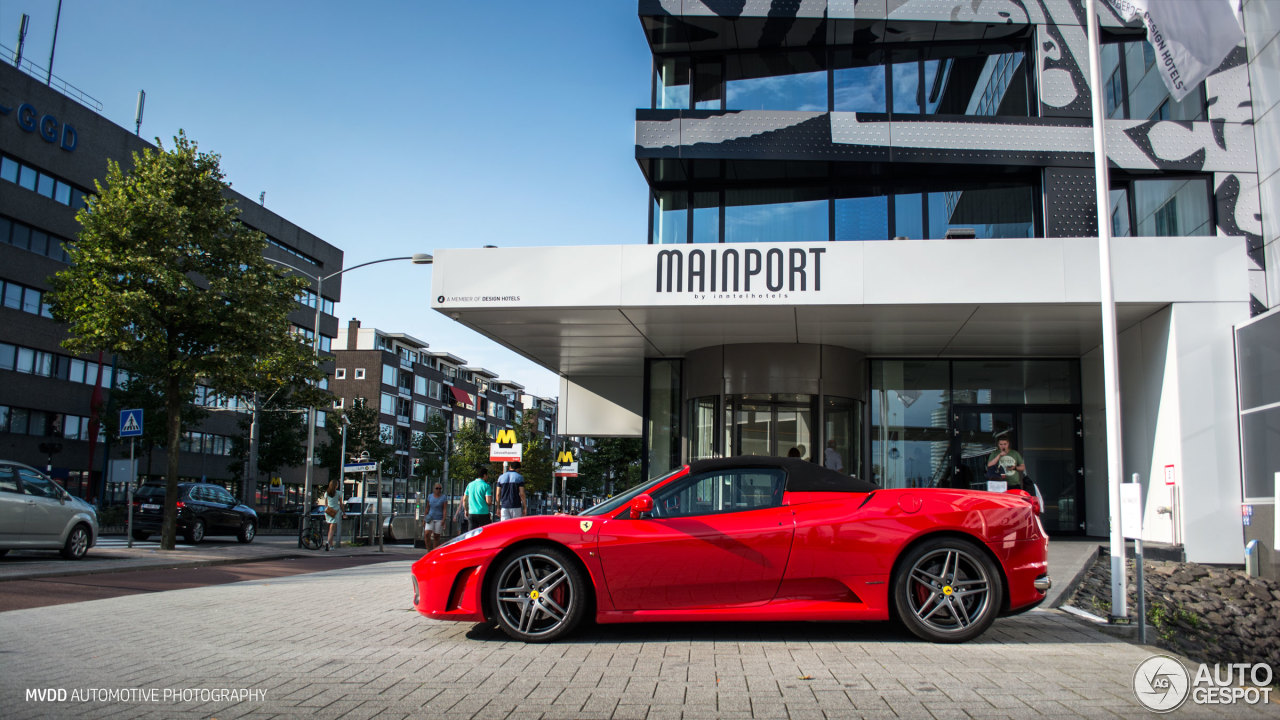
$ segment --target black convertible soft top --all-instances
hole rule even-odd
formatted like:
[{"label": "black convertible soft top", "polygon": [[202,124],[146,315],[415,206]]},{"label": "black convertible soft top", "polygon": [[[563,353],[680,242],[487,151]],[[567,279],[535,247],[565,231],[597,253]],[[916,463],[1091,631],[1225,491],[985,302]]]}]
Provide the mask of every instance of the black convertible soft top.
[{"label": "black convertible soft top", "polygon": [[798,458],[792,458],[746,455],[724,458],[719,458],[696,461],[690,464],[690,471],[695,474],[715,470],[739,468],[781,468],[787,472],[786,490],[793,492],[852,492],[865,493],[880,489],[875,484],[852,475],[847,475]]}]

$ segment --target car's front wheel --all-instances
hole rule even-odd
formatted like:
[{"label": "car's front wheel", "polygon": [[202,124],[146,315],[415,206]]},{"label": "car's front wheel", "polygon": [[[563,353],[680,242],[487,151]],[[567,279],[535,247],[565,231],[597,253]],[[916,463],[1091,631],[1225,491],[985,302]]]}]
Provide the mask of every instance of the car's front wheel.
[{"label": "car's front wheel", "polygon": [[138,530],[134,530],[131,534],[135,541],[144,541],[148,539],[150,535],[150,533]]},{"label": "car's front wheel", "polygon": [[89,547],[90,537],[88,528],[84,524],[79,524],[72,529],[68,536],[61,553],[64,558],[75,560],[79,560],[85,556]]},{"label": "car's front wheel", "polygon": [[193,545],[198,544],[204,539],[205,533],[205,522],[201,519],[194,519],[191,525],[185,536],[188,543]]},{"label": "car's front wheel", "polygon": [[529,642],[548,642],[559,638],[573,631],[581,621],[587,605],[587,582],[578,566],[564,550],[547,547],[529,547],[500,559],[494,581],[489,585],[490,597],[497,622],[504,632],[512,638]]},{"label": "car's front wheel", "polygon": [[242,526],[237,536],[238,541],[241,543],[251,543],[256,535],[256,524],[252,521],[246,521]]},{"label": "car's front wheel", "polygon": [[963,642],[979,636],[993,623],[998,613],[1003,594],[1001,574],[985,553],[973,542],[958,538],[943,537],[926,541],[912,548],[899,564],[900,570],[894,579],[893,596],[895,609],[903,624],[917,637],[934,642]]}]

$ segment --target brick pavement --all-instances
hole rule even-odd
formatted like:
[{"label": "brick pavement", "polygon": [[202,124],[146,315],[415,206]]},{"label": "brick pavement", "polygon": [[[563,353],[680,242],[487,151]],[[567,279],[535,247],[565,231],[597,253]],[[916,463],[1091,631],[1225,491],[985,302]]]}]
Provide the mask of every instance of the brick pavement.
[{"label": "brick pavement", "polygon": [[[978,641],[956,646],[922,643],[889,624],[675,624],[590,627],[567,642],[545,645],[516,644],[491,627],[430,621],[412,611],[407,561],[313,574],[0,613],[0,714],[8,718],[80,717],[123,718],[462,718],[602,718],[659,720],[665,718],[937,718],[1150,718],[1133,697],[1130,684],[1135,667],[1156,651],[1122,642],[1058,611],[1040,610],[1000,621]],[[144,690],[219,688],[265,692],[264,701],[38,702],[24,698],[29,688]],[[1266,709],[1237,707],[1226,713],[1186,705],[1170,717],[1278,717],[1275,703]]]}]

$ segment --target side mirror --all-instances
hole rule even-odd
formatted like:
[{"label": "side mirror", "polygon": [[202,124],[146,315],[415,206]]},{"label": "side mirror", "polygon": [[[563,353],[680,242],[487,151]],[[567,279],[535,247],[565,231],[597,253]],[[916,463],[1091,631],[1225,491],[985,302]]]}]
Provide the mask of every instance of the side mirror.
[{"label": "side mirror", "polygon": [[641,494],[632,501],[630,508],[630,519],[640,519],[646,513],[651,514],[654,509],[654,502],[651,496],[647,494]]}]

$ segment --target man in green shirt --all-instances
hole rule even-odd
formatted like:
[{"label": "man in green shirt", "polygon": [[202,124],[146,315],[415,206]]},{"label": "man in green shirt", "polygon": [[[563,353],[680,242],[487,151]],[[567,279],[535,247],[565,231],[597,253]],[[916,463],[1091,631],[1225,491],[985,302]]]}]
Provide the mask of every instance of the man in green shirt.
[{"label": "man in green shirt", "polygon": [[478,476],[465,487],[464,494],[464,502],[466,503],[469,523],[468,530],[473,530],[488,523],[490,519],[491,505],[493,498],[491,486],[487,482],[488,469],[481,466],[477,468]]},{"label": "man in green shirt", "polygon": [[1011,449],[1010,442],[1007,437],[1000,437],[997,442],[997,450],[989,455],[988,464],[988,477],[992,476],[990,468],[998,468],[997,474],[1007,482],[1010,489],[1022,489],[1022,479],[1026,469],[1023,458],[1018,451]]}]

